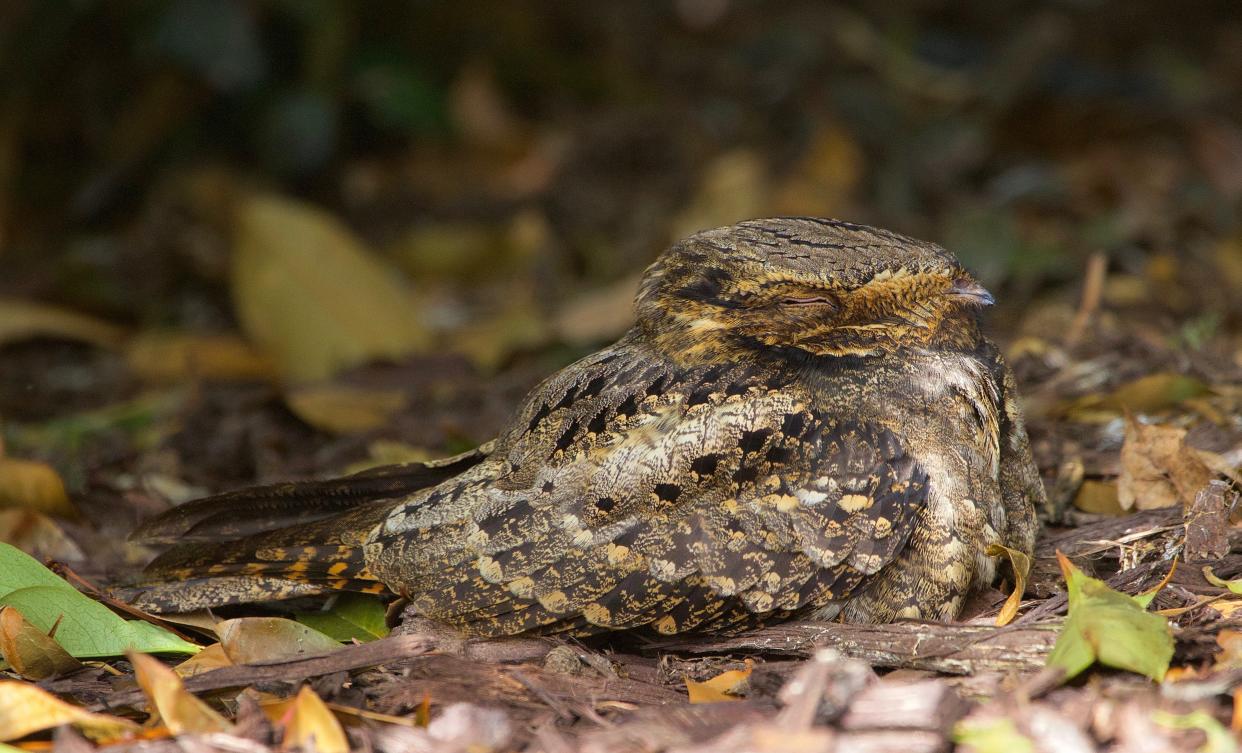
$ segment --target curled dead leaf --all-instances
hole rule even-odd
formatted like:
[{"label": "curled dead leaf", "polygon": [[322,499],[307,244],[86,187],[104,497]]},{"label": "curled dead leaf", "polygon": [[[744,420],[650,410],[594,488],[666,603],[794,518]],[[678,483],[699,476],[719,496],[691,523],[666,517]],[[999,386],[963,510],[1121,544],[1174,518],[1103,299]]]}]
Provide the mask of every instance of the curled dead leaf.
[{"label": "curled dead leaf", "polygon": [[23,679],[42,680],[66,674],[81,668],[81,663],[73,657],[50,636],[29,623],[15,607],[0,607],[0,655]]},{"label": "curled dead leaf", "polygon": [[1122,508],[1128,510],[1134,508],[1144,510],[1190,503],[1198,491],[1212,479],[1213,473],[1204,463],[1196,451],[1185,443],[1186,430],[1176,427],[1142,423],[1127,415],[1124,442],[1121,452],[1121,472],[1118,482],[1118,497]]},{"label": "curled dead leaf", "polygon": [[1031,564],[1030,556],[1022,552],[999,544],[992,544],[985,551],[986,556],[998,556],[1003,555],[1008,558],[1014,575],[1014,585],[1013,590],[1002,607],[995,620],[996,626],[1005,626],[1014,619],[1020,606]]},{"label": "curled dead leaf", "polygon": [[133,665],[138,683],[150,702],[152,708],[172,734],[226,732],[232,729],[232,725],[203,701],[187,691],[177,673],[150,655],[130,651],[128,657]]},{"label": "curled dead leaf", "polygon": [[749,679],[753,669],[753,662],[748,658],[745,669],[725,671],[708,680],[701,682],[685,679],[690,704],[698,704],[740,700],[740,696],[745,694],[749,687]]}]

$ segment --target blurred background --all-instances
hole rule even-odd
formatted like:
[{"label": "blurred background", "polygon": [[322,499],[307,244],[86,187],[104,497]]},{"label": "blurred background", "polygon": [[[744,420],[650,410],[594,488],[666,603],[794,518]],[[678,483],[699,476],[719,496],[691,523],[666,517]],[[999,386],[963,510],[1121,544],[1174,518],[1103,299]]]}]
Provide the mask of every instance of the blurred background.
[{"label": "blurred background", "polygon": [[93,541],[175,501],[248,482],[326,473],[462,450],[490,437],[532,383],[625,330],[638,273],[670,242],[691,232],[761,215],[810,214],[875,224],[946,245],[979,274],[1002,301],[991,321],[1023,380],[1042,469],[1065,502],[1095,513],[1114,511],[1122,410],[1171,411],[1202,445],[1224,453],[1235,446],[1242,352],[1242,9],[1235,0],[1172,4],[1096,0],[854,3],[685,0],[639,3],[503,0],[420,2],[317,0],[10,0],[0,10],[0,502],[29,510],[0,537],[46,513],[75,518],[64,546]]}]

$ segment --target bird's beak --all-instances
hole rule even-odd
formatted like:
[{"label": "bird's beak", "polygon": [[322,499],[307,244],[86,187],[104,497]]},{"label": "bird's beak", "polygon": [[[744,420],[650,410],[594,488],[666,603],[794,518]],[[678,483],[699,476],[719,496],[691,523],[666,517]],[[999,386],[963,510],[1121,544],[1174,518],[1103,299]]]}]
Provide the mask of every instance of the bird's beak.
[{"label": "bird's beak", "polygon": [[977,282],[969,278],[959,278],[952,284],[947,294],[978,306],[992,306],[995,302],[995,298],[987,289]]}]

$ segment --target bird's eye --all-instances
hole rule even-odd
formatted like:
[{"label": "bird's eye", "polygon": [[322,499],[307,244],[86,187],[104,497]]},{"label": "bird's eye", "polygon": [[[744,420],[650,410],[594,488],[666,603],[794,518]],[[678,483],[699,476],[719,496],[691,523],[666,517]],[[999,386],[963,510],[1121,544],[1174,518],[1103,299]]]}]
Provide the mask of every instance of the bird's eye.
[{"label": "bird's eye", "polygon": [[799,297],[792,296],[782,299],[783,305],[796,306],[818,306],[835,309],[836,305],[834,301],[824,296],[803,296]]}]

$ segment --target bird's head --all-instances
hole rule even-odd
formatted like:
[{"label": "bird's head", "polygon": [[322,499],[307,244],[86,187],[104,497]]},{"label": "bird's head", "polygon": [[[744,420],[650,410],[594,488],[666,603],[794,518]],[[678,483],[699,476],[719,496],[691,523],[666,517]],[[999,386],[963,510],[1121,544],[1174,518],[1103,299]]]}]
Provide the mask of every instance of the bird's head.
[{"label": "bird's head", "polygon": [[636,303],[638,325],[671,356],[682,361],[727,359],[748,350],[779,347],[796,349],[817,356],[875,356],[906,348],[972,350],[979,345],[978,310],[994,302],[991,295],[944,248],[875,228],[807,217],[749,221],[696,234],[671,247],[645,272]]}]

